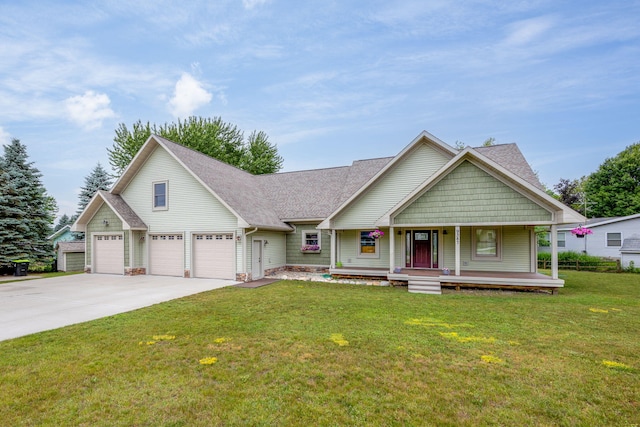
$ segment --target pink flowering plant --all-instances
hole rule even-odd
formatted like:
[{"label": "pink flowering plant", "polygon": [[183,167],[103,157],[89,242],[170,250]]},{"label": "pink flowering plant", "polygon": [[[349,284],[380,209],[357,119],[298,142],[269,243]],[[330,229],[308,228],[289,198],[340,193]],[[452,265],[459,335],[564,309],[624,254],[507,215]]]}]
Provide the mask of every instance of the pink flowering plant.
[{"label": "pink flowering plant", "polygon": [[369,235],[370,238],[378,239],[384,236],[384,232],[378,229],[375,230],[370,232]]},{"label": "pink flowering plant", "polygon": [[302,252],[318,251],[320,250],[320,246],[318,245],[303,245],[301,249]]},{"label": "pink flowering plant", "polygon": [[583,236],[594,233],[590,229],[580,226],[577,227],[571,230],[571,233],[578,236]]}]

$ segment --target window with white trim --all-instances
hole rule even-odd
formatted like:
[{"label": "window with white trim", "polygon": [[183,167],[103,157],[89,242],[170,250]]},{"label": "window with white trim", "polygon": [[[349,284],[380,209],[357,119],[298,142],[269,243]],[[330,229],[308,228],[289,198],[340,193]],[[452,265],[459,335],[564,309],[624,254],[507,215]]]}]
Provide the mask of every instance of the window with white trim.
[{"label": "window with white trim", "polygon": [[558,232],[557,235],[557,247],[566,247],[566,236],[565,232]]},{"label": "window with white trim", "polygon": [[622,245],[622,237],[621,233],[617,232],[618,233],[607,233],[606,235],[607,247],[621,247]]},{"label": "window with white trim", "polygon": [[321,249],[321,243],[320,232],[317,230],[310,230],[308,231],[302,231],[302,244],[301,249],[303,252],[307,252],[320,251]]},{"label": "window with white trim", "polygon": [[501,260],[501,233],[499,227],[473,227],[472,232],[472,259],[477,260]]},{"label": "window with white trim", "polygon": [[153,190],[153,210],[168,210],[168,181],[162,181],[160,182],[153,182],[152,186]]},{"label": "window with white trim", "polygon": [[370,233],[375,230],[365,230],[358,232],[358,257],[363,258],[379,258],[379,239],[376,239],[370,236]]}]

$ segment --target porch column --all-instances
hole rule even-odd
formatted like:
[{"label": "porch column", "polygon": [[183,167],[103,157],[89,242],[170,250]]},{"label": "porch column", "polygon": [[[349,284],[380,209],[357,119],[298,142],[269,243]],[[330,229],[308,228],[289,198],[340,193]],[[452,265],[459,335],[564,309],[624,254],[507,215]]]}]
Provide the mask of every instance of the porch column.
[{"label": "porch column", "polygon": [[557,234],[557,225],[553,224],[550,231],[551,236],[551,269],[552,279],[558,279],[558,257]]},{"label": "porch column", "polygon": [[456,276],[460,276],[460,226],[456,225],[455,228],[455,274]]},{"label": "porch column", "polygon": [[390,227],[389,230],[390,257],[389,266],[389,273],[393,273],[394,272],[395,254],[395,231],[394,227]]},{"label": "porch column", "polygon": [[331,229],[331,233],[330,260],[330,268],[335,268],[336,262],[336,247],[337,249],[336,240],[336,231],[335,229]]}]

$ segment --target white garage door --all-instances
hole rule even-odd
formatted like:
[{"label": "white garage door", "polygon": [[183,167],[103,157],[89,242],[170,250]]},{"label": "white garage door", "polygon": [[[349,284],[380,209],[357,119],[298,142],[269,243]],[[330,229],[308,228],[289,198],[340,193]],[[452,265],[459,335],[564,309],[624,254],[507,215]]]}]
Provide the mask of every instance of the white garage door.
[{"label": "white garage door", "polygon": [[194,235],[194,248],[193,253],[194,273],[194,277],[205,278],[236,279],[235,270],[235,244],[233,234],[229,233],[212,233],[210,234],[198,234]]},{"label": "white garage door", "polygon": [[180,234],[164,234],[160,235],[150,235],[149,258],[149,270],[151,275],[177,276],[182,277],[184,274],[184,251],[183,236]]},{"label": "white garage door", "polygon": [[98,235],[94,237],[94,261],[93,272],[107,274],[124,274],[124,241],[122,235]]}]

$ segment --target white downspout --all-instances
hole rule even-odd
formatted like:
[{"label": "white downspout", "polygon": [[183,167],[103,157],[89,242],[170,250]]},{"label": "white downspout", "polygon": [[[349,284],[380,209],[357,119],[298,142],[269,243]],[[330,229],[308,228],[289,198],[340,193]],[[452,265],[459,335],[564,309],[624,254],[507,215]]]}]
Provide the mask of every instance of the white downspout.
[{"label": "white downspout", "polygon": [[258,226],[251,231],[246,233],[244,229],[243,228],[242,241],[242,260],[244,277],[244,281],[247,282],[248,280],[247,257],[247,236],[251,234],[256,232],[258,230]]}]

